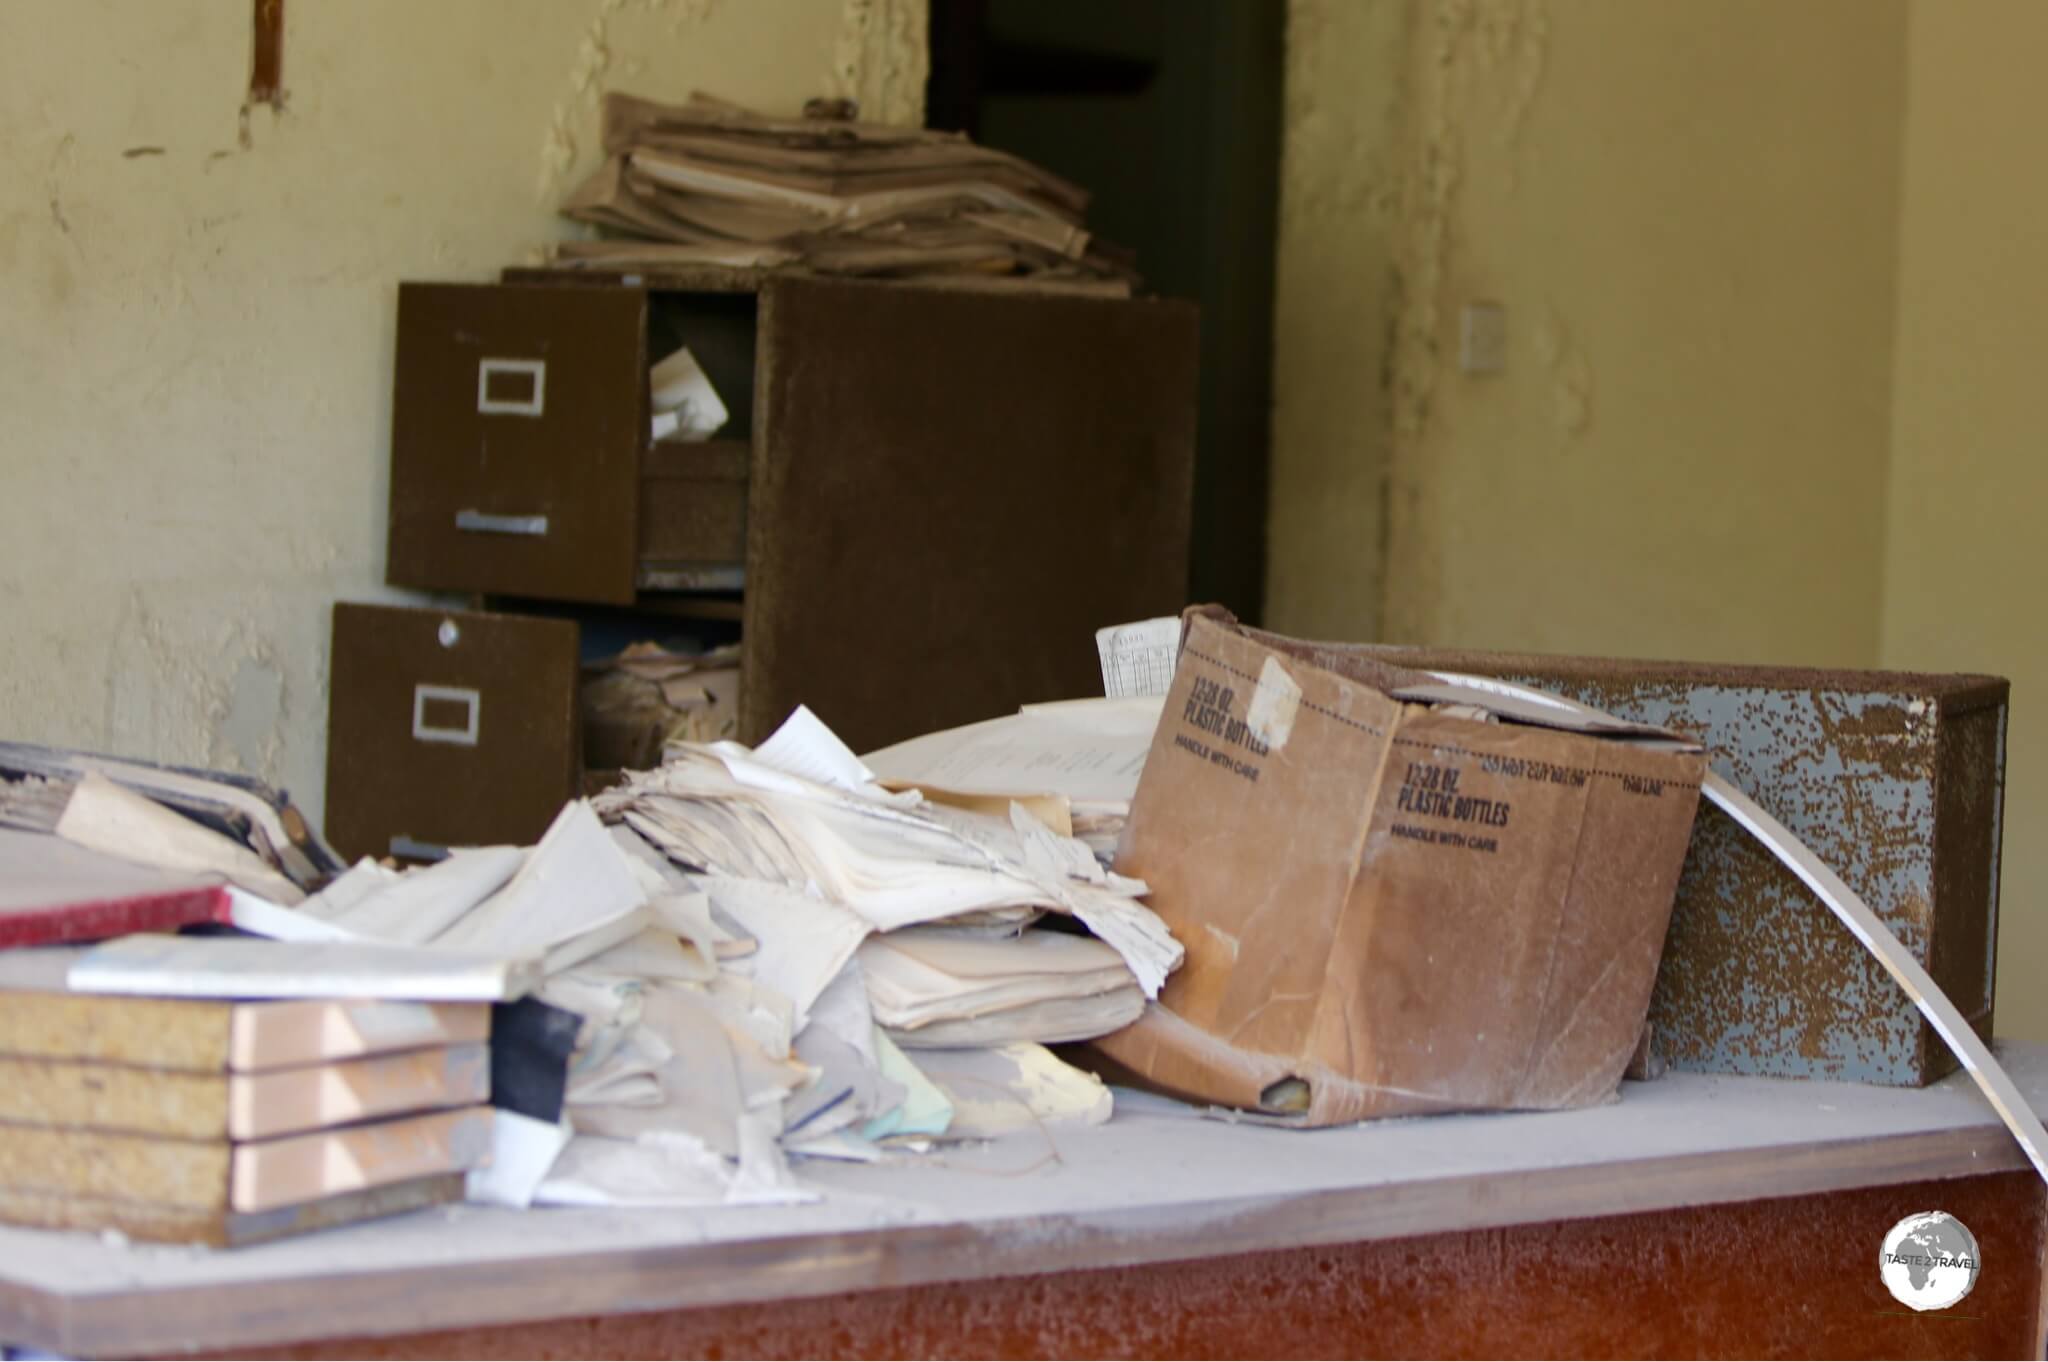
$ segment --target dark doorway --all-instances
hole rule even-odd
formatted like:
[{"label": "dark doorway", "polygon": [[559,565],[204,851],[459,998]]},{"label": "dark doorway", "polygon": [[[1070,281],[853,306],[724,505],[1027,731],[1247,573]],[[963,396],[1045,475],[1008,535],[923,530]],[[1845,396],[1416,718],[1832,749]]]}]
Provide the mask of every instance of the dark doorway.
[{"label": "dark doorway", "polygon": [[1194,300],[1201,306],[1201,381],[1190,573],[1191,600],[1223,602],[1247,620],[1257,620],[1263,599],[1274,273],[1284,45],[1282,0],[932,0],[928,122],[1043,164],[1093,191],[1089,229],[1134,251],[1148,291]]}]

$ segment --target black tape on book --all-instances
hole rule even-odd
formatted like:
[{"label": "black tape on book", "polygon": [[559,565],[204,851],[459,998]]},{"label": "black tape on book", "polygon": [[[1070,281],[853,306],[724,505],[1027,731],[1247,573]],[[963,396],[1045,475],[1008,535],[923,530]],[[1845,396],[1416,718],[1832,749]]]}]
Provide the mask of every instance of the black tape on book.
[{"label": "black tape on book", "polygon": [[491,1039],[491,1105],[546,1122],[558,1121],[563,1108],[569,1063],[583,1020],[578,1014],[528,997],[518,1001],[493,1005]]}]

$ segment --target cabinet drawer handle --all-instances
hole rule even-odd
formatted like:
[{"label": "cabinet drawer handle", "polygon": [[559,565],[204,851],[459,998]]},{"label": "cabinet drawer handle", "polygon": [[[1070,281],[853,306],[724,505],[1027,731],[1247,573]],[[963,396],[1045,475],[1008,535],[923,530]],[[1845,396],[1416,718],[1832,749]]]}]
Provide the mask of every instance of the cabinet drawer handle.
[{"label": "cabinet drawer handle", "polygon": [[[418,741],[471,746],[477,745],[480,719],[480,693],[473,688],[420,684],[415,685],[411,734]],[[434,707],[435,713],[430,718],[429,705]],[[459,715],[452,710],[459,706]]]},{"label": "cabinet drawer handle", "polygon": [[508,515],[487,513],[472,509],[463,509],[455,513],[455,524],[457,531],[538,537],[546,537],[550,518],[546,515]]},{"label": "cabinet drawer handle", "polygon": [[538,417],[544,415],[546,361],[538,360],[484,358],[478,364],[477,411],[481,414],[496,414]]}]

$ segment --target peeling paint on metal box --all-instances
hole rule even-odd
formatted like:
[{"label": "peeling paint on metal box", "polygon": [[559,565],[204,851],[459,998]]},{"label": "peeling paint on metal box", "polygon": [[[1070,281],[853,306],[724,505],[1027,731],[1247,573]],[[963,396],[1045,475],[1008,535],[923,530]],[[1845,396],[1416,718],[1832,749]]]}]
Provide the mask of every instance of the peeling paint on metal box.
[{"label": "peeling paint on metal box", "polygon": [[[1923,1084],[1954,1068],[1940,1045],[1923,1043],[1924,1022],[1910,1000],[1799,880],[1716,809],[1702,808],[1683,876],[1650,1014],[1662,1057],[1675,1068],[1905,1085]],[[1759,800],[1853,886],[1923,964],[1933,967],[1937,904],[1945,899],[1937,879],[1937,777],[1944,737],[1936,698],[1873,690],[1632,683],[1617,679],[1561,682],[1552,677],[1550,687],[1620,715],[1686,732],[1708,745],[1714,769]],[[1989,954],[1941,981],[1960,1009],[1988,1034],[1992,1002]],[[1977,905],[1958,904],[1946,916],[1996,913],[1995,869],[1981,878]],[[2002,785],[2002,760],[1968,773],[1978,784]]]},{"label": "peeling paint on metal box", "polygon": [[[1684,732],[1708,747],[1713,769],[1759,801],[1856,890],[1988,1040],[1992,1013],[2008,683],[1988,677],[1742,667],[1388,648],[1368,650],[1400,664],[1496,675],[1568,696],[1620,716]],[[1901,989],[1794,875],[1717,809],[1702,804],[1682,877],[1650,1013],[1659,1056],[1674,1068],[1919,1086],[1952,1071],[1956,1063]]]}]

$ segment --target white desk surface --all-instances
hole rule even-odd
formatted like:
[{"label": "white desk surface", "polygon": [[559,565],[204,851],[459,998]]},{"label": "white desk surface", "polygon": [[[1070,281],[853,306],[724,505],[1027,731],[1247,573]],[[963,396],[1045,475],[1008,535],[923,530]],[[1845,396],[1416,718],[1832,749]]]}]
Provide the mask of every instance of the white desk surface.
[{"label": "white desk surface", "polygon": [[[1036,1132],[890,1167],[803,1162],[798,1175],[829,1194],[818,1204],[707,1210],[508,1210],[460,1205],[240,1250],[108,1245],[94,1235],[0,1228],[0,1341],[70,1353],[157,1353],[766,1300],[876,1287],[1126,1265],[1777,1197],[2020,1169],[2026,1161],[1964,1074],[1923,1090],[1673,1073],[1649,1084],[1624,1084],[1618,1103],[1578,1112],[1428,1117],[1307,1133],[1228,1123],[1154,1097],[1119,1092],[1116,1118],[1099,1129],[1056,1132],[1057,1161],[1046,1161],[1046,1136]],[[2048,1109],[2048,1047],[2008,1043],[1999,1053],[2036,1110]]]}]

